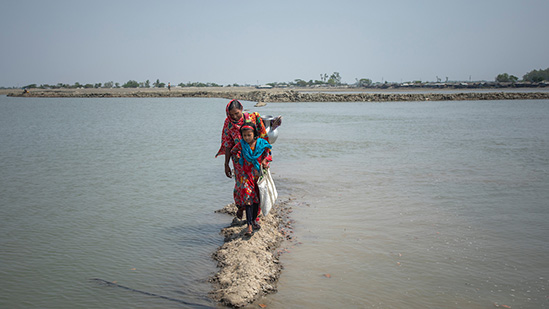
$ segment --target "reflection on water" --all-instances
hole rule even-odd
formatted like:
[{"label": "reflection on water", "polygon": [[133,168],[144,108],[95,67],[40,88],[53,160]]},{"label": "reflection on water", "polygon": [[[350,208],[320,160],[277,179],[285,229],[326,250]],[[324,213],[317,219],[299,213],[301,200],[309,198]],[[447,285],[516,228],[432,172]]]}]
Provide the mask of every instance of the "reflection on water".
[{"label": "reflection on water", "polygon": [[[547,241],[549,185],[549,101],[521,101],[368,103],[269,103],[260,113],[285,116],[273,149],[273,175],[281,195],[292,195],[294,227],[299,243],[281,258],[285,266],[278,286],[279,292],[260,300],[270,308],[304,307],[455,308],[492,308],[495,303],[518,308],[537,308],[547,306],[549,245]],[[144,291],[210,307],[208,278],[217,270],[210,254],[223,242],[218,230],[231,219],[212,212],[232,201],[232,181],[223,175],[223,160],[212,158],[218,149],[226,100],[206,99],[38,99],[0,97],[0,233],[1,307],[70,308],[78,307],[179,308],[181,304],[90,282],[90,278],[99,278]]]}]

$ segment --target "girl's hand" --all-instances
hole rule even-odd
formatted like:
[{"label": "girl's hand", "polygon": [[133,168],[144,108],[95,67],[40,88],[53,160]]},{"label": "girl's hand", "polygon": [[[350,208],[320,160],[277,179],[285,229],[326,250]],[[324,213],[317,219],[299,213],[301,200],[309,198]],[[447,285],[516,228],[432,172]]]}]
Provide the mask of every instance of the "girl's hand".
[{"label": "girl's hand", "polygon": [[262,166],[264,169],[268,169],[269,167],[269,161],[266,159],[265,158],[262,162]]},{"label": "girl's hand", "polygon": [[228,178],[232,178],[232,172],[230,167],[229,164],[225,164],[225,173]]}]

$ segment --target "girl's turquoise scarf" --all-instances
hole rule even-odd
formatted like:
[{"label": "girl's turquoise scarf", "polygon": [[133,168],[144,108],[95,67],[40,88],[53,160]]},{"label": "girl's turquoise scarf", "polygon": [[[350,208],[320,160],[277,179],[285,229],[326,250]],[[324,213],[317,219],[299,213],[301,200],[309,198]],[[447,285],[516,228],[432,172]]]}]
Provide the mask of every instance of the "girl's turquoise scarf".
[{"label": "girl's turquoise scarf", "polygon": [[255,150],[252,152],[250,145],[242,139],[240,140],[242,151],[242,155],[239,161],[240,164],[243,165],[243,159],[253,164],[255,168],[259,171],[262,169],[257,159],[261,156],[266,148],[272,149],[272,147],[266,140],[261,138],[257,138],[256,143]]}]

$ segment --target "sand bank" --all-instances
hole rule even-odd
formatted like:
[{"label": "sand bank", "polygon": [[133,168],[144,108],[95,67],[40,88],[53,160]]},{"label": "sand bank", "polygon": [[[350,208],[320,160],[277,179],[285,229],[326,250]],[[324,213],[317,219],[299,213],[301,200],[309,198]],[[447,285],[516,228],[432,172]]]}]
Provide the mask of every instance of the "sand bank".
[{"label": "sand bank", "polygon": [[230,226],[222,229],[221,233],[224,237],[224,244],[212,256],[218,263],[219,272],[210,279],[213,286],[212,298],[222,304],[234,307],[242,307],[254,302],[260,297],[277,291],[276,287],[282,268],[279,258],[280,254],[286,251],[279,249],[284,241],[295,241],[292,235],[290,221],[287,216],[292,211],[288,203],[290,199],[276,204],[267,217],[261,217],[261,229],[257,231],[250,237],[244,235],[246,228],[245,214],[242,221],[235,217],[237,209],[234,204],[230,204],[217,211],[234,217]]},{"label": "sand bank", "polygon": [[457,93],[453,92],[419,93],[374,93],[362,91],[341,93],[335,89],[327,89],[323,92],[313,92],[306,89],[257,89],[249,87],[219,87],[215,88],[172,88],[172,90],[162,89],[126,89],[122,88],[110,89],[36,89],[31,89],[28,94],[20,90],[12,90],[6,95],[17,97],[61,97],[104,98],[127,97],[134,98],[175,97],[220,98],[260,102],[391,102],[414,101],[448,101],[471,100],[510,100],[549,99],[549,92],[545,91],[535,92],[467,92]]}]

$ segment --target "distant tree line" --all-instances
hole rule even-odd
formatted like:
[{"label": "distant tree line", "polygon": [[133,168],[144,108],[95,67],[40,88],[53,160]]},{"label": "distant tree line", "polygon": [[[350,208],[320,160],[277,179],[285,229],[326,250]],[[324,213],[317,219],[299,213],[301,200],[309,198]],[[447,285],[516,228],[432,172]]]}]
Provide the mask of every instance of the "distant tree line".
[{"label": "distant tree line", "polygon": [[[178,86],[183,87],[222,87],[224,86],[215,83],[211,83],[195,82],[190,82],[186,83],[182,83],[178,84]],[[240,85],[234,84],[232,85],[234,86],[238,86]]]},{"label": "distant tree line", "polygon": [[[130,80],[120,86],[120,83],[111,81],[103,83],[89,84],[81,84],[78,82],[72,85],[60,83],[53,85],[43,84],[39,86],[36,84],[30,84],[23,87],[24,88],[58,89],[63,88],[69,89],[82,88],[152,88],[162,88],[166,87],[166,83],[160,82],[158,78],[152,85],[148,79],[144,82],[139,82],[135,80]],[[277,82],[269,83],[267,84],[274,87],[281,86],[289,86],[308,87],[317,85],[320,86],[337,86],[348,85],[343,83],[339,72],[335,72],[330,75],[326,74],[320,74],[320,80],[311,80],[307,81],[300,79],[296,79],[292,82],[285,82],[281,83]],[[209,82],[190,82],[186,83],[179,83],[178,87],[223,87],[223,85]],[[357,79],[356,84],[360,86],[369,86],[372,82],[369,78]],[[241,85],[235,83],[230,85],[226,85],[226,87],[240,87]]]},{"label": "distant tree line", "polygon": [[[125,83],[121,85],[117,82],[109,81],[104,83],[86,84],[80,84],[78,81],[71,85],[69,84],[59,83],[54,85],[44,84],[39,86],[36,84],[30,84],[23,87],[29,89],[33,88],[48,89],[67,89],[90,88],[151,88],[151,84],[149,80],[147,80],[144,82],[138,82],[134,80],[130,80]],[[160,82],[158,78],[152,85],[155,88],[164,88],[167,84]]]},{"label": "distant tree line", "polygon": [[[80,88],[165,88],[166,84],[158,79],[152,83],[148,80],[141,82],[134,80],[130,80],[121,85],[117,82],[109,81],[104,83],[86,84],[81,84],[77,82],[72,85],[61,83],[54,85],[43,84],[39,86],[36,84],[30,84],[23,87],[24,88],[58,89],[63,88],[69,89]],[[304,87],[327,86],[348,86],[348,84],[342,82],[341,76],[339,72],[334,72],[330,75],[325,73],[321,74],[319,80],[312,80],[307,81],[302,79],[296,79],[291,82],[274,82],[266,84],[274,87],[285,87],[289,86]],[[534,70],[524,75],[522,81],[527,82],[534,82],[549,81],[549,68],[542,70]],[[216,83],[206,82],[189,82],[177,84],[180,87],[223,87],[225,86]],[[503,73],[496,76],[495,81],[504,83],[509,82],[514,83],[519,81],[518,77],[507,73]],[[370,87],[373,83],[371,79],[367,78],[356,78],[352,85],[358,87]],[[225,87],[241,87],[241,85],[235,83]],[[413,81],[412,84],[421,84],[421,81]],[[439,82],[438,76],[436,81]]]},{"label": "distant tree line", "polygon": [[[544,70],[534,70],[529,72],[524,75],[522,81],[527,82],[534,82],[536,83],[544,81],[549,81],[549,68],[548,68]],[[514,83],[518,81],[518,77],[506,73],[502,73],[502,74],[497,75],[495,79],[496,82],[509,82]]]},{"label": "distant tree line", "polygon": [[[158,78],[156,82],[152,83],[148,80],[143,82],[139,82],[135,80],[130,80],[123,84],[117,82],[109,81],[104,83],[86,84],[82,84],[76,81],[73,85],[69,84],[59,83],[54,85],[46,84],[36,85],[38,84],[31,84],[21,87],[23,88],[32,89],[30,88],[47,89],[67,89],[90,88],[165,88],[167,83],[161,82]],[[224,86],[214,83],[192,82],[186,83],[179,83],[178,86],[181,87],[222,87]],[[229,86],[239,86],[238,84],[228,85]]]},{"label": "distant tree line", "polygon": [[[123,84],[117,82],[109,81],[104,83],[84,84],[77,82],[71,85],[69,84],[59,83],[54,85],[46,84],[39,85],[35,84],[30,84],[23,87],[29,89],[33,88],[48,89],[66,89],[89,88],[165,88],[167,84],[157,79],[156,82],[152,83],[148,80],[141,82],[134,80],[130,80]],[[320,74],[320,80],[311,80],[307,81],[300,79],[296,79],[292,82],[279,82],[267,83],[273,87],[282,86],[289,86],[308,87],[317,85],[320,86],[337,86],[348,85],[343,83],[339,72],[335,72],[330,75],[326,74]],[[189,82],[177,84],[180,87],[225,87],[219,84],[210,82]],[[373,82],[369,79],[363,78],[361,79],[356,79],[356,85],[361,86],[368,86]],[[241,85],[235,83],[224,86],[226,87],[240,87]]]},{"label": "distant tree line", "polygon": [[507,73],[502,73],[497,76],[495,80],[497,82],[516,82],[518,81],[518,77],[514,76],[515,75],[510,75]]},{"label": "distant tree line", "polygon": [[544,70],[534,70],[528,73],[523,76],[523,80],[528,81],[534,82],[549,81],[549,68],[548,68]]},{"label": "distant tree line", "polygon": [[[345,84],[340,81],[342,80],[339,72],[334,72],[329,76],[325,73],[320,75],[320,80],[311,80],[307,81],[300,79],[296,79],[292,82],[282,84],[293,86],[303,87],[320,86],[340,86]],[[277,86],[281,83],[269,83],[267,84],[273,86]]]}]

